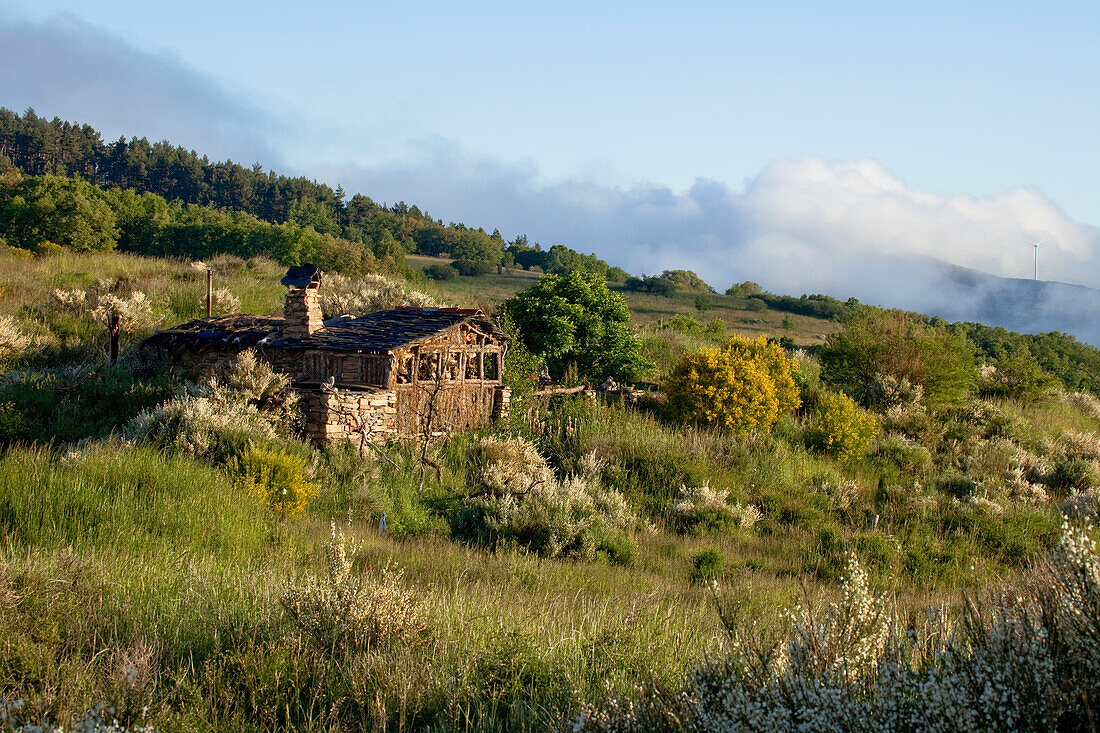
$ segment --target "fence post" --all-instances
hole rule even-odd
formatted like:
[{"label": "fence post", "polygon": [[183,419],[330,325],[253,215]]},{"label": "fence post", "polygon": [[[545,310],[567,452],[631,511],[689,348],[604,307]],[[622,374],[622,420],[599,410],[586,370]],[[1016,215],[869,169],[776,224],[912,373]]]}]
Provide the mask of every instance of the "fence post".
[{"label": "fence post", "polygon": [[208,267],[207,270],[207,282],[206,305],[206,317],[209,318],[212,316],[212,268]]},{"label": "fence post", "polygon": [[119,340],[121,321],[119,315],[112,310],[108,315],[108,329],[110,340],[108,359],[109,364],[113,365],[117,363],[119,352]]}]

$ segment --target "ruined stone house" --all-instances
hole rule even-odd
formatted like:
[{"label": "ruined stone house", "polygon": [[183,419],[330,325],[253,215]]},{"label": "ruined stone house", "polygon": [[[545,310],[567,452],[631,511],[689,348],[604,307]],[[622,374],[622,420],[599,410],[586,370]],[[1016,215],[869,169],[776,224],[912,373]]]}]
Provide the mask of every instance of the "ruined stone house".
[{"label": "ruined stone house", "polygon": [[304,431],[313,441],[360,440],[364,435],[372,441],[482,427],[507,414],[510,393],[501,380],[508,339],[497,324],[479,310],[450,308],[398,308],[358,317],[342,316],[323,320],[319,297],[321,272],[309,265],[291,268],[281,282],[289,287],[282,317],[238,314],[198,319],[156,333],[143,343],[175,369],[206,376],[224,373],[238,352],[250,348],[292,379],[292,387],[300,393]]}]

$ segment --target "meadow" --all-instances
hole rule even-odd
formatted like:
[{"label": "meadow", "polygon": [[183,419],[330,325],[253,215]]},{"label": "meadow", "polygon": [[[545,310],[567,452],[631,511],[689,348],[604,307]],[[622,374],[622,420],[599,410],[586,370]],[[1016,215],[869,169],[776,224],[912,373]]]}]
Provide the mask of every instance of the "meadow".
[{"label": "meadow", "polygon": [[[951,701],[972,718],[927,718],[924,730],[949,730],[959,722],[1087,730],[1095,699],[1088,634],[1095,633],[1100,583],[1094,546],[1063,518],[1095,519],[1100,469],[1100,400],[1051,388],[1036,398],[968,398],[946,405],[904,404],[877,416],[876,436],[857,457],[843,458],[812,448],[810,413],[786,414],[772,429],[742,433],[675,422],[655,403],[632,408],[581,398],[520,396],[506,425],[431,442],[429,453],[441,472],[425,471],[412,445],[384,446],[389,463],[344,445],[319,449],[296,438],[291,423],[257,408],[242,388],[179,384],[133,357],[133,343],[155,329],[203,314],[206,267],[179,260],[99,252],[32,257],[11,250],[0,254],[5,337],[0,408],[0,730],[29,725],[170,730],[310,730],[779,729],[807,724],[872,730],[885,719],[874,702],[912,683],[899,669],[972,685],[984,680],[963,663],[992,648],[971,633],[977,628],[1009,650],[1033,636],[1058,641],[1026,652],[1051,669],[1043,681],[999,680],[1027,711]],[[799,347],[818,346],[842,326],[832,321],[749,308],[743,297],[715,295],[704,311],[684,292],[670,297],[625,293],[658,382],[683,352],[720,344],[731,334],[787,336]],[[280,311],[282,268],[267,259],[211,258],[221,308],[262,313]],[[434,283],[413,276],[407,284],[442,303],[489,307],[535,282],[532,272],[508,272]],[[475,495],[505,471],[549,482],[543,505],[509,514]],[[108,367],[99,299],[110,294],[131,308],[120,364]],[[271,501],[248,462],[281,467],[281,486],[302,499],[293,509]],[[938,618],[939,648],[889,641]],[[819,389],[820,364],[802,352],[801,390]],[[930,712],[954,688],[945,682],[919,698]],[[1065,597],[1094,626],[1064,626]],[[897,729],[922,729],[910,712],[890,720]],[[1000,588],[1034,601],[999,607]],[[783,719],[749,716],[760,707],[788,711]],[[812,701],[824,717],[800,719]],[[199,406],[176,421],[179,405]]]}]

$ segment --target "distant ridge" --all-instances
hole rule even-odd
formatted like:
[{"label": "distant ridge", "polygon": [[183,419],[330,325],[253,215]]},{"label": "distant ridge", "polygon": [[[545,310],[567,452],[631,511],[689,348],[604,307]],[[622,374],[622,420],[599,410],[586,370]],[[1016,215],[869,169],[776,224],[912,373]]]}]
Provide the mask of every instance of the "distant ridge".
[{"label": "distant ridge", "polygon": [[976,321],[1024,333],[1038,333],[1056,331],[1071,334],[1092,345],[1100,345],[1100,290],[1064,282],[999,277],[977,270],[936,262],[940,280],[929,283],[938,286],[943,297],[933,299],[943,302],[930,310],[932,314],[954,321]]}]

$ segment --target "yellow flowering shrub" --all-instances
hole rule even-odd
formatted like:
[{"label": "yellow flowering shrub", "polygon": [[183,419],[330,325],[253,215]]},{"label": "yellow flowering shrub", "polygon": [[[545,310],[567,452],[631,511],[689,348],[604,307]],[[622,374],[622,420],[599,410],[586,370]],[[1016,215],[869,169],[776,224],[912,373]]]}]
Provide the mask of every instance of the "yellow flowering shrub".
[{"label": "yellow flowering shrub", "polygon": [[762,337],[756,339],[734,336],[723,349],[707,348],[693,354],[687,354],[672,368],[665,385],[671,411],[680,418],[742,432],[758,428],[770,428],[780,415],[795,410],[801,403],[794,379],[797,363],[783,352],[782,348]]},{"label": "yellow flowering shrub", "polygon": [[308,481],[305,458],[273,450],[250,448],[236,463],[236,480],[238,484],[269,507],[282,518],[290,518],[300,513],[317,494],[318,487]]},{"label": "yellow flowering shrub", "polygon": [[858,406],[853,400],[843,393],[824,392],[818,399],[812,421],[806,433],[807,442],[811,447],[844,459],[856,457],[864,452],[877,431],[877,424],[872,414]]}]

